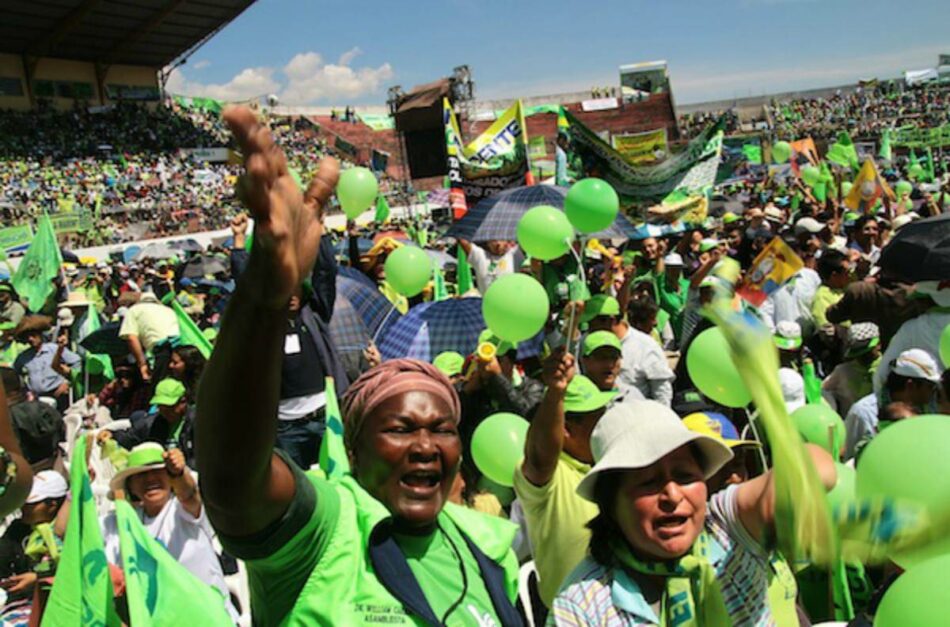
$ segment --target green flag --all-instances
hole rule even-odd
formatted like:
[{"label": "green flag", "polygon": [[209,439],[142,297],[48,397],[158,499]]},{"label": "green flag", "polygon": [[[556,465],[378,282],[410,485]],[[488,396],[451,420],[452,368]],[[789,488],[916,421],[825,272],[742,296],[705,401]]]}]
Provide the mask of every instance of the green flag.
[{"label": "green flag", "polygon": [[849,167],[854,170],[858,169],[859,165],[859,161],[855,147],[849,135],[846,131],[841,131],[838,135],[837,141],[830,147],[825,158],[834,163],[844,166]]},{"label": "green flag", "polygon": [[170,625],[228,625],[233,624],[221,592],[200,580],[180,563],[146,530],[132,506],[124,500],[118,499],[115,514],[119,536],[123,570],[125,578],[130,624],[139,627]]},{"label": "green flag", "polygon": [[[94,354],[87,351],[85,358],[85,368],[89,371],[100,371],[107,379],[111,380],[115,378],[110,356],[106,354]],[[90,303],[87,309],[87,315],[82,327],[79,337],[83,339],[93,332],[98,330],[101,325],[98,313],[94,305]]]},{"label": "green flag", "polygon": [[39,311],[54,288],[52,281],[59,273],[63,261],[51,222],[45,212],[39,219],[36,233],[16,272],[12,278],[12,284],[19,295],[26,300],[30,311]]},{"label": "green flag", "polygon": [[878,157],[883,160],[890,162],[892,159],[892,153],[890,131],[886,130],[882,133],[881,144]]},{"label": "green flag", "polygon": [[817,377],[814,364],[810,359],[806,359],[803,365],[802,375],[803,379],[806,401],[809,404],[815,404],[820,403],[822,399],[821,388],[821,380]]},{"label": "green flag", "polygon": [[762,150],[760,145],[750,143],[742,146],[742,152],[745,157],[751,164],[760,165],[762,164]]},{"label": "green flag", "polygon": [[343,440],[343,425],[333,379],[327,376],[325,383],[326,405],[325,411],[326,421],[326,429],[319,453],[319,466],[328,479],[341,476],[349,471],[349,463]]},{"label": "green flag", "polygon": [[935,168],[931,147],[926,147],[926,156],[924,166],[925,176],[928,183],[933,183],[936,177]]},{"label": "green flag", "polygon": [[97,512],[86,464],[86,436],[80,436],[72,453],[70,475],[71,507],[62,551],[54,582],[41,623],[43,627],[74,627],[78,625],[98,625],[119,627],[121,622],[115,611],[112,584]]},{"label": "green flag", "polygon": [[441,268],[436,262],[433,266],[433,280],[434,286],[433,301],[440,301],[448,299],[449,295],[447,290],[443,273]]},{"label": "green flag", "polygon": [[473,286],[472,270],[467,260],[467,255],[460,244],[457,250],[457,294],[462,295],[471,290]]},{"label": "green flag", "polygon": [[171,301],[171,306],[175,312],[178,320],[180,342],[185,345],[194,346],[201,352],[205,359],[209,359],[213,349],[212,345],[190,317],[184,310],[173,294]]},{"label": "green flag", "polygon": [[388,202],[383,194],[379,194],[377,197],[376,206],[376,210],[374,220],[377,224],[383,224],[390,218],[390,208]]}]

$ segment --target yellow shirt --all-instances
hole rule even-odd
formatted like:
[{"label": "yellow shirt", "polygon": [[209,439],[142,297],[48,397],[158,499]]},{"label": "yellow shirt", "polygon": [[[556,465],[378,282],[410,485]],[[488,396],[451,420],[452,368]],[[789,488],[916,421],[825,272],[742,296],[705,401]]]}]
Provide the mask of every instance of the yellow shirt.
[{"label": "yellow shirt", "polygon": [[138,337],[145,350],[151,351],[155,345],[169,337],[179,336],[179,330],[177,317],[172,309],[158,302],[154,295],[147,293],[141,297],[140,302],[129,308],[120,328],[119,336],[124,339],[134,335]]},{"label": "yellow shirt", "polygon": [[817,327],[820,327],[828,322],[827,317],[827,312],[828,308],[837,303],[844,295],[844,290],[831,288],[825,285],[821,285],[817,290],[814,298],[811,311]]},{"label": "yellow shirt", "polygon": [[591,467],[562,452],[553,476],[547,485],[540,487],[533,485],[525,478],[519,464],[514,477],[514,488],[523,508],[529,538],[538,574],[540,598],[550,607],[563,581],[586,556],[590,540],[590,532],[585,525],[598,514],[598,506],[576,495],[577,486]]}]

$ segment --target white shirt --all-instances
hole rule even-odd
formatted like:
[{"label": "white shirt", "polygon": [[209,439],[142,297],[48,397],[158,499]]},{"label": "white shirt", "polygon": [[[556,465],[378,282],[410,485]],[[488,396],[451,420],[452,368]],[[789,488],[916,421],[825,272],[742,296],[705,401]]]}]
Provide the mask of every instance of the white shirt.
[{"label": "white shirt", "polygon": [[856,445],[867,436],[871,436],[877,433],[879,420],[879,411],[877,396],[872,393],[856,401],[851,407],[845,419],[846,436],[845,451],[845,459],[854,458]]},{"label": "white shirt", "polygon": [[914,348],[919,348],[929,353],[939,366],[943,365],[938,352],[941,334],[950,322],[950,312],[935,310],[931,310],[915,318],[904,322],[892,339],[882,357],[874,378],[874,390],[876,394],[880,394],[891,368],[891,364],[905,351]]},{"label": "white shirt", "polygon": [[484,294],[493,281],[505,274],[515,273],[516,269],[516,255],[517,249],[513,247],[501,256],[494,255],[477,245],[473,243],[468,256],[468,261],[475,275],[477,286],[480,292]]},{"label": "white shirt", "polygon": [[622,358],[621,369],[617,379],[617,383],[621,393],[634,388],[647,399],[653,399],[670,407],[673,395],[672,385],[675,375],[670,368],[663,350],[651,336],[629,326],[626,334],[621,340]]},{"label": "white shirt", "polygon": [[[156,517],[150,518],[139,507],[135,508],[144,526],[152,536],[168,550],[172,557],[203,582],[218,589],[225,596],[227,609],[236,623],[238,619],[238,615],[230,600],[230,596],[218,558],[212,544],[212,534],[203,505],[200,515],[196,518],[187,512],[176,497],[173,495]],[[107,558],[111,564],[121,565],[120,545],[115,513],[111,512],[103,518],[101,523]]]}]

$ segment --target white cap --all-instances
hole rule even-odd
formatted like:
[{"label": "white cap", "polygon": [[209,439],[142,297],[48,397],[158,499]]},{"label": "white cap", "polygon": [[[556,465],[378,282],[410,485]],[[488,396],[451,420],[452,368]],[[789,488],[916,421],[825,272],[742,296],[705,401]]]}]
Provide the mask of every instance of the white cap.
[{"label": "white cap", "polygon": [[68,486],[62,475],[57,472],[50,470],[37,472],[34,476],[31,491],[25,502],[28,504],[34,504],[48,499],[65,497],[68,492]]},{"label": "white cap", "polygon": [[895,231],[899,229],[907,224],[920,218],[919,214],[912,212],[908,212],[910,213],[905,213],[898,216],[893,220],[892,226]]},{"label": "white cap", "polygon": [[914,348],[905,351],[901,353],[895,362],[891,372],[900,376],[918,379],[922,379],[936,383],[940,382],[941,378],[941,372],[935,360],[929,353],[922,349]]},{"label": "white cap", "polygon": [[771,204],[768,204],[765,209],[764,212],[766,219],[770,219],[775,221],[782,222],[785,220],[785,215],[783,211],[777,207]]},{"label": "white cap", "polygon": [[67,307],[63,307],[58,310],[57,315],[57,320],[58,324],[62,327],[68,327],[72,326],[75,321],[74,315],[71,310]]},{"label": "white cap", "polygon": [[678,266],[682,267],[684,264],[682,256],[675,252],[671,252],[664,257],[664,264],[667,266]]},{"label": "white cap", "polygon": [[805,401],[806,403],[803,377],[793,369],[784,367],[779,369],[779,379],[783,397],[788,413],[792,413],[797,409],[805,405]]},{"label": "white cap", "polygon": [[811,217],[803,217],[796,222],[794,228],[796,235],[799,235],[807,232],[808,233],[816,234],[822,231],[826,225]]}]

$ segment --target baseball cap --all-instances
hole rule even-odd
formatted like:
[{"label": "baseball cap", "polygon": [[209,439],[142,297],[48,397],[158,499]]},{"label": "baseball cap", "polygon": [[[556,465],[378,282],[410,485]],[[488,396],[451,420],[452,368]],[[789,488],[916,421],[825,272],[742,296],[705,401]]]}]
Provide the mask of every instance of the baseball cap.
[{"label": "baseball cap", "polygon": [[500,356],[508,353],[516,348],[515,345],[494,335],[490,329],[486,329],[481,332],[478,338],[478,344],[489,343],[494,345],[496,349],[496,355]]},{"label": "baseball cap", "polygon": [[847,347],[845,359],[852,359],[867,353],[880,343],[880,333],[877,325],[870,322],[862,322],[860,323],[854,323],[848,328],[847,343]]},{"label": "baseball cap", "polygon": [[797,372],[790,368],[783,367],[779,369],[778,375],[783,397],[788,413],[791,413],[806,404],[804,381],[803,377]]},{"label": "baseball cap", "polygon": [[68,486],[62,475],[55,471],[51,470],[45,470],[39,472],[34,475],[31,490],[25,502],[28,504],[34,504],[48,499],[65,497],[68,492]]},{"label": "baseball cap", "polygon": [[779,222],[783,222],[785,219],[785,215],[783,211],[777,207],[771,204],[765,207],[764,214],[766,219]]},{"label": "baseball cap", "polygon": [[722,217],[722,221],[724,225],[728,225],[740,220],[739,216],[732,212],[725,212]]},{"label": "baseball cap", "polygon": [[616,391],[602,392],[590,379],[583,375],[575,375],[571,380],[565,391],[564,406],[565,412],[578,413],[585,413],[597,410],[607,406],[616,395]]},{"label": "baseball cap", "polygon": [[794,228],[796,236],[807,232],[814,234],[821,232],[825,228],[825,224],[811,217],[803,217],[796,222]]},{"label": "baseball cap", "polygon": [[186,390],[184,386],[180,381],[170,378],[166,378],[159,382],[155,389],[155,393],[150,402],[151,405],[161,405],[168,406],[177,404],[185,394]]},{"label": "baseball cap", "polygon": [[671,266],[682,267],[684,264],[682,257],[678,253],[672,252],[664,257],[664,264],[667,266]]},{"label": "baseball cap", "polygon": [[773,341],[778,348],[783,350],[792,351],[800,349],[802,344],[802,334],[800,325],[796,322],[792,321],[780,321],[776,326],[776,331],[773,337]]},{"label": "baseball cap", "polygon": [[432,362],[435,367],[448,377],[452,377],[461,373],[464,362],[464,357],[457,352],[451,351],[446,351],[437,355]]},{"label": "baseball cap", "polygon": [[759,442],[752,440],[743,440],[733,423],[723,414],[716,412],[697,412],[684,417],[683,424],[693,432],[718,439],[731,448],[744,445],[761,446]]},{"label": "baseball cap", "polygon": [[898,216],[894,218],[892,225],[895,231],[908,224],[920,218],[918,214],[913,212],[909,212]]},{"label": "baseball cap", "polygon": [[620,341],[616,334],[610,331],[597,331],[589,334],[584,340],[582,353],[584,357],[588,356],[596,350],[605,346],[613,348],[620,352],[622,349]]},{"label": "baseball cap", "polygon": [[900,376],[911,378],[922,379],[935,383],[941,382],[941,372],[935,360],[929,353],[922,349],[914,348],[902,352],[894,363],[891,372]]},{"label": "baseball cap", "polygon": [[614,317],[620,315],[620,308],[619,303],[616,298],[602,294],[598,294],[593,296],[586,302],[584,311],[581,317],[581,322],[588,322],[599,316],[610,316]]},{"label": "baseball cap", "polygon": [[699,248],[700,252],[707,252],[719,246],[723,241],[713,238],[705,238],[701,240]]}]

